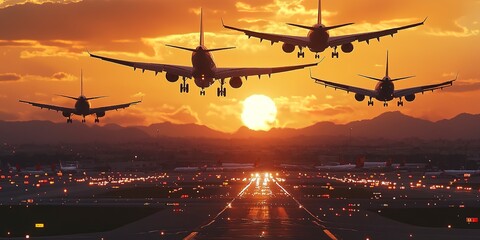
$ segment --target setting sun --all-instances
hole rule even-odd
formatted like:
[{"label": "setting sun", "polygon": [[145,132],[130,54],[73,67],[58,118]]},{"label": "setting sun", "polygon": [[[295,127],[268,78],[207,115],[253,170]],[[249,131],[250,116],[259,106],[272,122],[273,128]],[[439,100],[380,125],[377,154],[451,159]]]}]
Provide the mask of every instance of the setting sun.
[{"label": "setting sun", "polygon": [[250,129],[255,130],[262,130],[266,131],[271,129],[276,121],[277,111],[275,104],[271,98],[267,96],[263,95],[252,95],[244,100],[243,105],[243,109],[241,117],[244,125]]}]

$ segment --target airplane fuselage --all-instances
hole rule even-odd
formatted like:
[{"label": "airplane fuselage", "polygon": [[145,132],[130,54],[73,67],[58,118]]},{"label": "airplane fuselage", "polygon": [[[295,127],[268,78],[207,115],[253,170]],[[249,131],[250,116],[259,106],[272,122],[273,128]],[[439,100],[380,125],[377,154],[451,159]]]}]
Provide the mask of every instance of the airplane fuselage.
[{"label": "airplane fuselage", "polygon": [[377,100],[387,102],[385,101],[390,101],[395,97],[393,96],[394,90],[394,83],[387,77],[388,78],[384,78],[382,81],[378,82],[375,88],[375,90],[377,93],[378,94],[376,98]]},{"label": "airplane fuselage", "polygon": [[193,68],[193,72],[192,74],[196,85],[201,88],[207,88],[212,85],[214,81],[214,77],[216,66],[211,53],[207,51],[206,52],[207,48],[203,46],[199,46],[195,49],[198,51],[192,53],[192,60],[191,58]]},{"label": "airplane fuselage", "polygon": [[90,109],[90,104],[88,100],[87,100],[85,96],[80,96],[76,102],[75,105],[75,114],[78,115],[86,116],[89,115]]},{"label": "airplane fuselage", "polygon": [[329,33],[321,28],[324,26],[322,25],[317,24],[312,27],[316,29],[314,30],[310,30],[307,35],[309,39],[310,43],[308,47],[312,52],[322,52],[328,47]]}]

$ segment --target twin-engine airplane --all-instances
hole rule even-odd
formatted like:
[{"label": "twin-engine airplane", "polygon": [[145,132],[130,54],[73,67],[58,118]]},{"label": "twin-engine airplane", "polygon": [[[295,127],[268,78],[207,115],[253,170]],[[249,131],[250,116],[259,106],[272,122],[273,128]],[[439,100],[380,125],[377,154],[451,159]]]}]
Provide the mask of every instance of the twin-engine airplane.
[{"label": "twin-engine airplane", "polygon": [[233,88],[240,88],[243,83],[241,78],[251,76],[269,75],[276,73],[290,71],[307,67],[315,66],[319,63],[301,65],[267,68],[217,68],[213,59],[211,52],[235,48],[231,47],[212,49],[207,49],[204,44],[204,36],[202,20],[202,13],[201,11],[200,30],[200,44],[194,49],[170,45],[167,46],[193,52],[191,57],[192,66],[185,66],[138,62],[126,61],[90,54],[91,57],[98,58],[102,60],[132,67],[134,70],[138,69],[153,71],[156,75],[160,72],[166,71],[166,79],[170,82],[176,82],[181,75],[183,81],[180,85],[180,92],[189,93],[189,85],[185,80],[193,78],[195,83],[201,90],[199,95],[205,95],[205,89],[211,86],[215,80],[220,80],[220,87],[217,88],[217,96],[226,96],[225,79],[230,78],[229,84]]},{"label": "twin-engine airplane", "polygon": [[364,100],[366,96],[369,97],[368,106],[373,106],[373,98],[384,102],[384,107],[388,106],[387,102],[392,100],[395,98],[400,98],[396,105],[403,106],[402,98],[404,97],[406,101],[410,102],[414,100],[416,93],[423,93],[427,91],[432,91],[452,86],[454,81],[458,78],[441,83],[429,85],[419,86],[410,88],[395,90],[394,85],[395,81],[406,79],[414,77],[412,76],[397,78],[389,78],[388,52],[387,50],[386,71],[385,76],[381,79],[363,75],[359,75],[362,77],[378,81],[378,82],[374,90],[370,90],[324,80],[323,80],[310,76],[317,83],[329,87],[346,91],[347,93],[351,92],[355,93],[355,99],[360,102]]},{"label": "twin-engine airplane", "polygon": [[265,40],[270,41],[272,45],[277,42],[283,42],[282,49],[285,53],[290,53],[294,51],[297,46],[299,49],[297,56],[299,58],[304,56],[303,48],[308,48],[310,51],[315,53],[315,58],[320,58],[319,53],[325,51],[328,47],[333,48],[332,57],[338,58],[339,54],[337,51],[337,47],[341,46],[341,50],[345,53],[349,53],[353,51],[354,47],[352,43],[356,41],[360,42],[365,41],[368,45],[370,40],[376,39],[380,42],[380,37],[391,35],[392,36],[401,30],[415,27],[424,24],[425,20],[414,24],[378,31],[337,36],[330,36],[328,30],[339,28],[353,24],[354,23],[349,23],[332,26],[326,26],[322,24],[321,13],[321,0],[319,0],[318,7],[318,15],[317,24],[310,26],[298,25],[300,24],[287,23],[288,25],[301,28],[308,29],[309,31],[306,37],[266,33],[252,31],[225,25],[222,19],[222,23],[225,28],[242,32],[249,37],[255,37],[260,39],[260,41]]},{"label": "twin-engine airplane", "polygon": [[36,107],[48,109],[62,112],[63,116],[67,118],[67,123],[72,123],[71,114],[83,116],[82,123],[85,123],[85,117],[89,115],[96,115],[95,123],[98,123],[100,117],[104,117],[106,111],[116,110],[126,108],[133,104],[139,103],[142,101],[137,101],[123,104],[93,108],[92,109],[89,100],[99,99],[106,96],[100,96],[92,97],[88,98],[84,96],[83,91],[83,73],[81,76],[81,93],[79,97],[74,97],[62,95],[58,95],[70,99],[76,100],[75,106],[74,108],[70,108],[59,106],[50,105],[21,100],[18,101],[29,104]]}]

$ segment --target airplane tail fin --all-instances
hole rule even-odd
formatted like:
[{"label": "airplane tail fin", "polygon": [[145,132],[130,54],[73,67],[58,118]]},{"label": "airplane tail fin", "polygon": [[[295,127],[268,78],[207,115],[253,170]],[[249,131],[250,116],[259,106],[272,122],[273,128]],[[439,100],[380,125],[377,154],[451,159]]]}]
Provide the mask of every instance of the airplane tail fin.
[{"label": "airplane tail fin", "polygon": [[365,156],[359,156],[356,161],[356,168],[363,168],[365,163]]},{"label": "airplane tail fin", "polygon": [[84,96],[83,93],[83,69],[81,69],[81,92],[80,96]]},{"label": "airplane tail fin", "polygon": [[204,46],[204,38],[203,23],[203,10],[201,7],[200,18],[200,35],[199,44],[200,46]]},{"label": "airplane tail fin", "polygon": [[386,64],[386,71],[385,76],[388,77],[389,77],[389,60],[388,51],[387,49]]},{"label": "airplane tail fin", "polygon": [[319,0],[318,5],[318,9],[317,20],[317,24],[319,24],[319,26],[322,22],[321,7],[321,0]]}]

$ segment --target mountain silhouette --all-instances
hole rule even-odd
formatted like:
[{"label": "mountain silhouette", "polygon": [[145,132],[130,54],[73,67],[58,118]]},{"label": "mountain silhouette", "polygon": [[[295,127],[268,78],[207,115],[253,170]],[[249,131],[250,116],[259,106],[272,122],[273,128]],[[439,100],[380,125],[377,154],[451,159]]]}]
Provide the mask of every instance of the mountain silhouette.
[{"label": "mountain silhouette", "polygon": [[153,124],[149,126],[141,126],[123,127],[116,124],[109,124],[102,126],[90,126],[76,122],[70,125],[63,123],[54,123],[47,121],[28,121],[24,122],[0,121],[0,141],[15,144],[28,143],[45,144],[102,142],[109,143],[132,142],[158,138],[201,138],[224,139],[273,138],[283,139],[304,137],[315,138],[347,137],[351,134],[355,138],[384,139],[397,140],[415,138],[428,140],[443,139],[453,140],[462,139],[480,139],[480,115],[463,113],[453,118],[434,122],[408,116],[397,111],[384,113],[374,118],[370,119],[355,121],[345,124],[337,124],[330,122],[319,122],[307,127],[298,129],[286,128],[275,128],[268,131],[253,131],[243,126],[233,133],[226,133],[214,130],[202,125],[190,124],[175,124],[168,122]]}]

